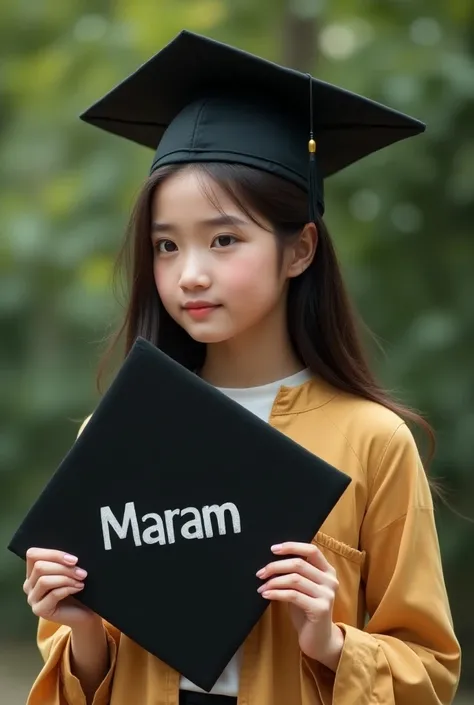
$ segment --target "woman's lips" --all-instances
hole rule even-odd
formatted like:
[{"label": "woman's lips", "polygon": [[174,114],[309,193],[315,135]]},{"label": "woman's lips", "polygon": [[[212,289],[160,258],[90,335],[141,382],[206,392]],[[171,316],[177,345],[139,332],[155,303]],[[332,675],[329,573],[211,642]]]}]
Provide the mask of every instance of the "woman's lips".
[{"label": "woman's lips", "polygon": [[219,305],[196,305],[185,307],[185,311],[193,318],[197,320],[203,319],[209,316],[215,310],[221,306]]}]

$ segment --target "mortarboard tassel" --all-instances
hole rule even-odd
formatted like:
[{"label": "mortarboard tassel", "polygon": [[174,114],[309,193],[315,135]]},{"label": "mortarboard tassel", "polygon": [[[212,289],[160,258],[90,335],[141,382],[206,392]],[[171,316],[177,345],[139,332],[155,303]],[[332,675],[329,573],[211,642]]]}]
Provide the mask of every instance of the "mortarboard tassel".
[{"label": "mortarboard tassel", "polygon": [[313,101],[312,76],[308,73],[310,92],[310,139],[308,144],[309,158],[309,172],[308,183],[309,205],[309,222],[313,222],[316,223],[317,213],[317,186],[316,163],[316,141],[314,140],[313,127]]}]

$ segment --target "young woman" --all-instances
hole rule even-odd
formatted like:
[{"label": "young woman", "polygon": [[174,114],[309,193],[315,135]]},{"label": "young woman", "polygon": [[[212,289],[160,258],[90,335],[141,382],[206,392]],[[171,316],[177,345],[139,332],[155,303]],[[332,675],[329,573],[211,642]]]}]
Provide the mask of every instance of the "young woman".
[{"label": "young woman", "polygon": [[[365,361],[332,243],[323,220],[323,178],[366,154],[421,129],[418,122],[353,95],[195,35],[184,33],[85,115],[87,120],[137,141],[158,147],[151,174],[138,197],[123,255],[131,252],[130,298],[121,332],[127,353],[138,334],[145,337],[239,403],[352,477],[352,483],[310,545],[287,541],[271,548],[279,560],[262,567],[260,592],[271,605],[208,695],[73,599],[87,579],[79,557],[36,547],[28,551],[25,590],[34,614],[39,617],[38,644],[46,663],[31,691],[28,705],[130,705],[331,705],[448,705],[454,698],[460,667],[460,650],[453,629],[443,576],[429,484],[407,422],[425,422],[390,399],[374,380]],[[311,100],[310,144],[308,152],[307,107],[308,90]],[[234,81],[232,95],[224,94],[223,85],[230,75]],[[212,85],[202,86],[212,67]]]}]

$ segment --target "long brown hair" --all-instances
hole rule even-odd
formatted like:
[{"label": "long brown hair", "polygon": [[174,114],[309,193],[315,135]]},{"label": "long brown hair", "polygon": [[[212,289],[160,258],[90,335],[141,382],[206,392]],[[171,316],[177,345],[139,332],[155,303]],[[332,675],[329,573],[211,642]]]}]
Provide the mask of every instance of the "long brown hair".
[{"label": "long brown hair", "polygon": [[[125,314],[119,329],[112,337],[99,368],[98,379],[99,390],[104,369],[122,341],[121,357],[127,355],[138,335],[147,339],[189,369],[198,369],[204,361],[205,345],[194,341],[166,312],[157,293],[153,273],[153,250],[151,242],[151,202],[156,188],[171,176],[183,169],[192,169],[200,176],[207,176],[225,192],[247,216],[263,227],[262,219],[270,224],[280,246],[298,234],[306,224],[308,215],[307,194],[295,185],[271,174],[247,166],[222,163],[200,163],[191,165],[174,165],[161,168],[149,177],[140,192],[131,216],[125,241],[117,261],[117,274],[125,274],[125,282],[128,286]],[[376,382],[366,358],[359,332],[363,327],[351,305],[343,280],[334,247],[323,219],[317,221],[318,243],[315,257],[304,273],[290,281],[287,306],[289,334],[296,353],[304,365],[336,388],[382,405],[423,430],[429,442],[429,459],[433,455],[435,443],[432,427],[419,414],[396,401]],[[207,196],[219,207],[215,194],[205,179],[201,180]]]}]

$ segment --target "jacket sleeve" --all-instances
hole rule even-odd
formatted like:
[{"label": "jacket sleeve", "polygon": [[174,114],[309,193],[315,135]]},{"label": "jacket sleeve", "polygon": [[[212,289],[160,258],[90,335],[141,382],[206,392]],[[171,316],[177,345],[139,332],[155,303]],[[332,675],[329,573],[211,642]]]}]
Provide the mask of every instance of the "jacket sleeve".
[{"label": "jacket sleeve", "polygon": [[[71,669],[70,656],[71,629],[40,618],[38,626],[37,641],[40,653],[44,661],[44,665],[33,686],[26,705],[82,705],[86,705],[86,699],[81,687],[80,682],[73,674]],[[109,648],[109,669],[103,681],[96,692],[93,701],[93,705],[108,705],[110,701],[110,694],[120,633],[109,624],[104,622]],[[77,435],[79,436],[91,417],[90,415],[83,423]]]},{"label": "jacket sleeve", "polygon": [[[27,705],[86,705],[86,699],[79,681],[71,672],[70,654],[71,628],[39,619],[37,644],[44,661],[44,666],[33,685],[27,701]],[[93,701],[93,705],[109,705],[112,682],[120,633],[110,625],[104,623],[109,647],[109,669],[103,681],[96,692]]]},{"label": "jacket sleeve", "polygon": [[449,705],[454,699],[460,672],[460,649],[455,635],[444,581],[430,489],[413,437],[403,422],[393,434],[370,481],[368,505],[361,529],[360,548],[367,553],[363,579],[368,619],[363,630],[347,624],[339,624],[345,635],[345,642],[336,675],[314,664],[309,668],[316,677],[318,689],[325,705],[354,702],[362,705]]}]

